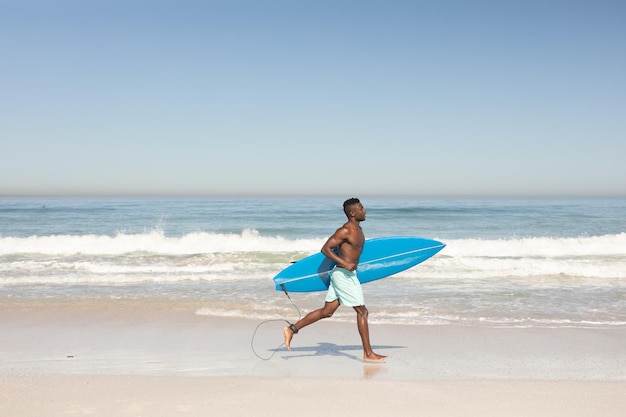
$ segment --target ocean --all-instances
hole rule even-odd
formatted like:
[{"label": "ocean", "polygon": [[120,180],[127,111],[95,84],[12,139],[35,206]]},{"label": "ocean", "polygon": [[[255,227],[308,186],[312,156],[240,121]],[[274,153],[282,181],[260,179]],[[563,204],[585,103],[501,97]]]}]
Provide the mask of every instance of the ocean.
[{"label": "ocean", "polygon": [[[272,278],[290,263],[318,251],[329,236],[346,221],[342,209],[343,197],[147,198],[28,198],[4,197],[0,199],[0,300],[116,301],[125,300],[198,301],[195,314],[250,318],[260,320],[283,318],[294,321],[300,314],[284,293],[275,290]],[[371,323],[387,324],[522,327],[626,327],[626,199],[545,199],[481,198],[447,199],[361,197],[368,214],[362,225],[367,238],[408,235],[437,239],[448,245],[438,254],[420,265],[389,278],[364,285],[364,290]],[[290,294],[294,304],[304,313],[323,304],[324,292]],[[340,308],[332,320],[354,321],[354,312],[349,308]]]}]

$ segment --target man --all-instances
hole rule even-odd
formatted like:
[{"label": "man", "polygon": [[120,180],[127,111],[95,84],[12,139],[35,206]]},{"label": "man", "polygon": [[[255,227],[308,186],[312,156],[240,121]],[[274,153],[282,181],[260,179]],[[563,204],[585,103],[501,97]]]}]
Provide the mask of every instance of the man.
[{"label": "man", "polygon": [[[366,211],[358,198],[352,198],[345,201],[343,205],[348,221],[333,234],[322,247],[321,252],[337,264],[331,273],[330,284],[324,306],[309,313],[296,323],[284,328],[285,345],[289,351],[293,335],[304,327],[324,318],[331,317],[341,304],[353,307],[357,315],[357,324],[363,347],[363,360],[367,362],[382,362],[387,357],[373,352],[369,338],[368,311],[364,304],[364,299],[362,289],[357,277],[356,270],[365,240],[364,234],[359,224],[366,219]],[[334,253],[334,248],[338,248],[338,252]]]}]

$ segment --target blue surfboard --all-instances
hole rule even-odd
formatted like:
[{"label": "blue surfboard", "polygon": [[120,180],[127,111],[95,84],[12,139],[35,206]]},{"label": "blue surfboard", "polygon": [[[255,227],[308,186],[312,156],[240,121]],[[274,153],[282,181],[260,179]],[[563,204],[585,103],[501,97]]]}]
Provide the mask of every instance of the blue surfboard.
[{"label": "blue surfboard", "polygon": [[[357,269],[357,273],[359,280],[362,284],[390,276],[414,266],[428,259],[444,248],[445,244],[435,240],[416,237],[400,236],[369,239],[365,241]],[[277,290],[285,290],[289,292],[310,292],[327,290],[330,282],[330,272],[336,264],[320,252],[300,260],[283,270],[273,278]]]}]

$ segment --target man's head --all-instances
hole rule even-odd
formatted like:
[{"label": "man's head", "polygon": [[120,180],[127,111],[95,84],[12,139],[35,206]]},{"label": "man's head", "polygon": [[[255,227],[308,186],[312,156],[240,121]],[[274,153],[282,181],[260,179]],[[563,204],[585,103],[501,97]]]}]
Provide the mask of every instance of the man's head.
[{"label": "man's head", "polygon": [[355,217],[359,221],[365,220],[365,214],[366,212],[358,198],[350,198],[343,203],[344,212],[349,219]]}]

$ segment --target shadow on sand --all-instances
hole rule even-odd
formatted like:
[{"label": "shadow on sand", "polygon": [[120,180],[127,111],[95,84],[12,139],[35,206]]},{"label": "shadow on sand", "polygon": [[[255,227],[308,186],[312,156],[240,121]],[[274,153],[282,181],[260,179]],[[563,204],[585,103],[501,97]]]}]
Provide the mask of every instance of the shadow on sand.
[{"label": "shadow on sand", "polygon": [[[360,345],[339,345],[332,343],[327,343],[321,342],[317,346],[301,347],[292,347],[290,355],[281,357],[285,360],[289,360],[303,357],[326,356],[344,357],[361,362],[363,362],[362,355],[363,347]],[[401,349],[406,348],[403,346],[376,345],[372,347],[374,351],[385,349]],[[286,348],[282,348],[283,351],[287,352]],[[351,353],[353,352],[358,352],[355,354]]]}]

